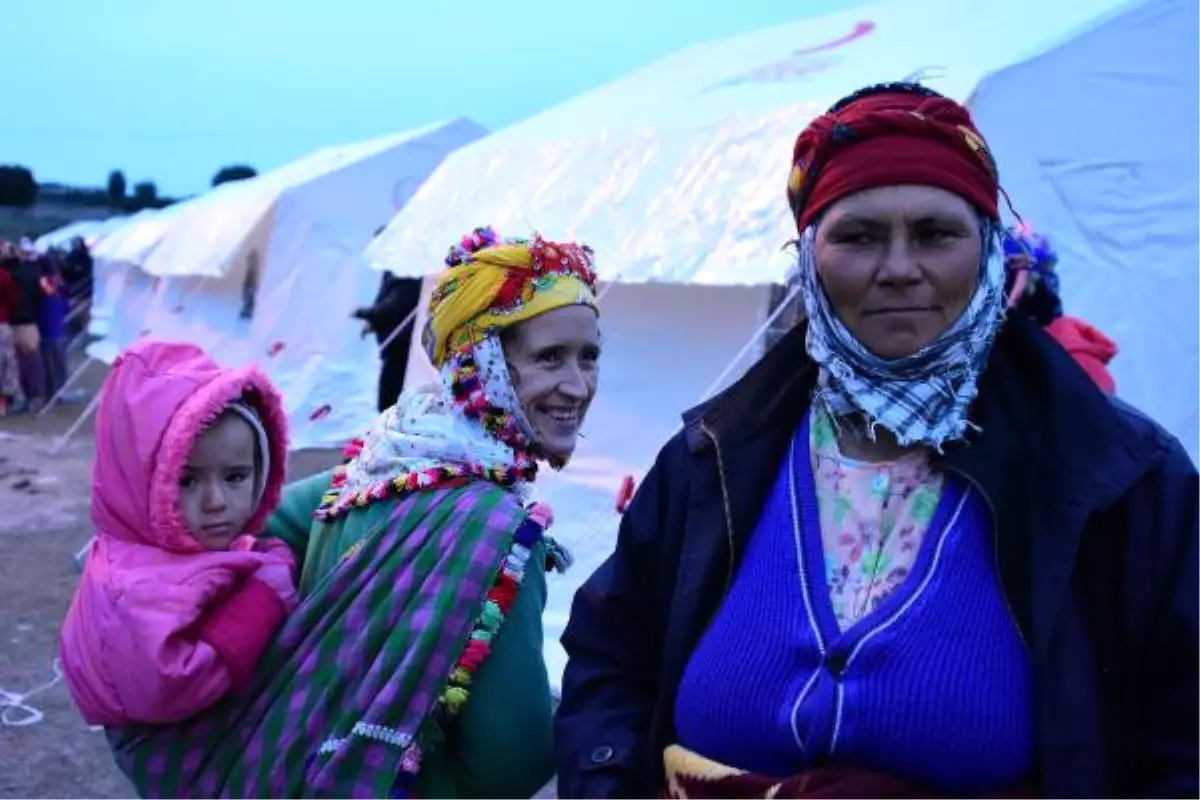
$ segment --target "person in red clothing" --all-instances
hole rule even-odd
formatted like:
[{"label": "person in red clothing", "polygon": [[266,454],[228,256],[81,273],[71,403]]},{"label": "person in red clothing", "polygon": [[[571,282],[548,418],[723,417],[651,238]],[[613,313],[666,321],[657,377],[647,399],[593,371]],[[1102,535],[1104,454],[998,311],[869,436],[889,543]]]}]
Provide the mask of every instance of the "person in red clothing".
[{"label": "person in red clothing", "polygon": [[1116,383],[1107,366],[1119,351],[1118,345],[1097,329],[1082,319],[1064,314],[1059,291],[1059,278],[1056,271],[1058,256],[1050,242],[1027,225],[1021,225],[1007,231],[1005,245],[1006,288],[1009,306],[1029,315],[1053,338],[1068,351],[1102,391],[1109,395],[1116,395]]},{"label": "person in red clothing", "polygon": [[43,298],[40,282],[40,270],[27,249],[23,248],[3,261],[16,287],[17,301],[11,312],[10,322],[13,332],[21,386],[26,402],[25,409],[36,411],[45,400],[44,379],[38,323],[38,317]]},{"label": "person in red clothing", "polygon": [[[0,417],[5,416],[10,407],[22,401],[23,395],[20,384],[19,364],[17,359],[12,321],[19,298],[17,285],[10,272],[3,264],[4,253],[0,252]],[[8,248],[7,244],[0,241],[0,248]]]}]

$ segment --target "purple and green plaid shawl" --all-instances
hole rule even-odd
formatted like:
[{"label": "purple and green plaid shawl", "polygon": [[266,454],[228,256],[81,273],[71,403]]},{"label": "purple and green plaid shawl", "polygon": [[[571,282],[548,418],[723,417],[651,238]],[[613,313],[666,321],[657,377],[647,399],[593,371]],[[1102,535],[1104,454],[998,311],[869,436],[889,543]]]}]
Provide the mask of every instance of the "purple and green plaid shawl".
[{"label": "purple and green plaid shawl", "polygon": [[436,746],[439,729],[430,719],[435,704],[525,514],[516,496],[489,483],[475,481],[462,487],[414,494],[394,503],[391,515],[356,542],[337,542],[347,555],[323,577],[289,618],[258,666],[255,684],[186,722],[170,726],[137,726],[108,731],[116,761],[143,797],[386,797],[393,792],[404,748],[415,739],[427,751]]}]

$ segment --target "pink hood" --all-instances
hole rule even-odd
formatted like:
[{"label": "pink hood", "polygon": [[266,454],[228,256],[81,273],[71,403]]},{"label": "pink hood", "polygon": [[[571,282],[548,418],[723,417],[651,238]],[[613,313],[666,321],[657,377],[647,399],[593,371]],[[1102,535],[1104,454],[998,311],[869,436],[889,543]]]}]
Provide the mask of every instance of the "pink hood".
[{"label": "pink hood", "polygon": [[195,345],[142,340],[118,356],[104,384],[96,421],[92,503],[92,518],[98,536],[154,546],[176,553],[200,553],[203,548],[188,532],[179,509],[179,480],[196,437],[229,403],[243,396],[256,409],[270,443],[270,467],[260,503],[245,532],[258,534],[281,497],[287,452],[286,420],[280,395],[258,368],[222,369]]},{"label": "pink hood", "polygon": [[221,369],[196,346],[143,340],[119,355],[104,385],[96,423],[91,514],[97,535],[62,629],[61,654],[67,685],[85,720],[93,724],[118,725],[132,721],[162,723],[183,719],[216,701],[247,676],[295,598],[294,556],[284,543],[242,536],[229,551],[207,551],[190,534],[179,509],[179,480],[196,436],[232,401],[240,399],[254,407],[268,437],[269,469],[260,502],[244,533],[257,534],[280,500],[286,459],[286,422],[279,394],[257,368]]}]

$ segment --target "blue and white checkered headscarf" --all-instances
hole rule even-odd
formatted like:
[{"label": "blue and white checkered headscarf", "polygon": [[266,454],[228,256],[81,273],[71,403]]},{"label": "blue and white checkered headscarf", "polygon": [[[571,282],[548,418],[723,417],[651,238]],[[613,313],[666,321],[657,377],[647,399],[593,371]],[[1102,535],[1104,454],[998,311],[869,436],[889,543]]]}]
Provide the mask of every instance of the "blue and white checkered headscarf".
[{"label": "blue and white checkered headscarf", "polygon": [[983,252],[976,291],[961,317],[933,342],[910,356],[886,360],[871,353],[855,338],[837,316],[821,284],[815,265],[815,224],[805,229],[798,242],[798,271],[808,319],[807,352],[820,367],[816,397],[834,418],[858,413],[864,415],[870,436],[878,425],[891,432],[902,446],[923,444],[940,450],[945,442],[963,438],[969,426],[968,409],[977,392],[977,381],[984,368],[1005,310],[1002,230],[998,223],[981,218]]}]

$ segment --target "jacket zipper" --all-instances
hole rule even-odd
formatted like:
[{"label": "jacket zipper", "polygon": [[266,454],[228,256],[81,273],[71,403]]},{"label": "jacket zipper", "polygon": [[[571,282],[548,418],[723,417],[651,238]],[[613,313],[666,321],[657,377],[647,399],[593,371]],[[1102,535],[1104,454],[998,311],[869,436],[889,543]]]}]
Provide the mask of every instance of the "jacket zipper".
[{"label": "jacket zipper", "polygon": [[735,558],[733,525],[729,495],[726,483],[726,474],[718,438],[702,420],[700,424],[700,429],[712,442],[716,458],[726,523],[726,533],[729,556],[725,589],[726,594],[730,591],[734,576],[734,562]]},{"label": "jacket zipper", "polygon": [[959,469],[943,465],[944,468],[966,480],[983,499],[988,509],[991,522],[991,530],[993,542],[994,562],[1000,589],[1009,617],[1027,653],[1032,652],[1027,641],[1023,630],[1012,607],[1000,568],[999,539],[999,518],[991,498],[979,483],[971,476]]}]

